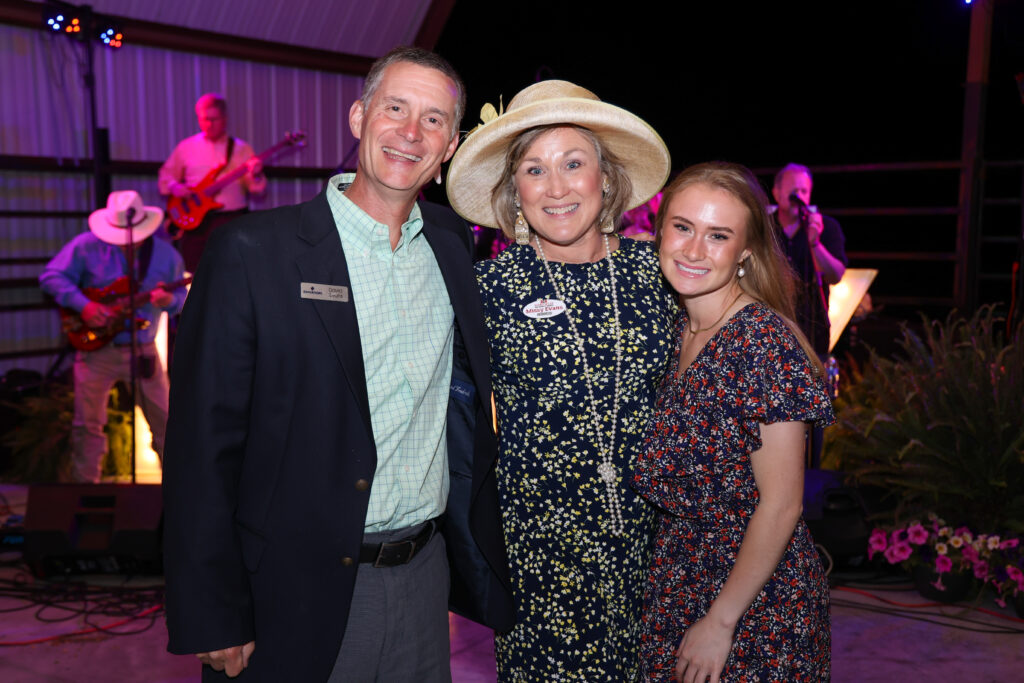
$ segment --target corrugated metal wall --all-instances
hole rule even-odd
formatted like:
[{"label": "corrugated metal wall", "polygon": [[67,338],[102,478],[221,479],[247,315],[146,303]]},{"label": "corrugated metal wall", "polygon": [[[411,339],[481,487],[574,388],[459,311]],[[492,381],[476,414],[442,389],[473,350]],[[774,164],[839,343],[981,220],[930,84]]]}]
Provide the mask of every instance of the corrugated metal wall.
[{"label": "corrugated metal wall", "polygon": [[431,4],[431,0],[291,0],[287,2],[268,2],[264,0],[236,0],[212,2],[208,0],[91,0],[95,12],[179,26],[184,30],[191,28],[355,55],[377,57],[396,45],[413,43]]},{"label": "corrugated metal wall", "polygon": [[[334,168],[357,143],[348,130],[347,112],[362,88],[362,78],[128,45],[117,52],[94,47],[98,124],[109,129],[112,160],[163,161],[178,140],[197,131],[193,107],[199,94],[216,90],[228,97],[230,133],[249,141],[257,151],[269,147],[290,130],[305,130],[309,143],[301,152],[281,157],[272,165]],[[87,101],[82,76],[85,53],[65,37],[0,24],[0,154],[63,158],[72,166],[77,158],[91,158]],[[0,210],[34,210],[91,211],[91,175],[5,171],[0,172]],[[69,239],[87,228],[84,218],[3,218],[0,227],[0,250],[5,257],[49,257]],[[62,342],[55,311],[0,312],[0,353],[58,346]],[[326,177],[314,180],[272,180],[266,196],[253,203],[253,208],[265,208],[307,200],[320,190]],[[147,203],[162,205],[153,176],[118,176],[113,189],[137,189]],[[37,287],[0,289],[0,306],[42,301]],[[15,366],[45,371],[54,360],[53,356],[0,361],[0,375]],[[36,277],[42,265],[0,265],[0,278]]]}]

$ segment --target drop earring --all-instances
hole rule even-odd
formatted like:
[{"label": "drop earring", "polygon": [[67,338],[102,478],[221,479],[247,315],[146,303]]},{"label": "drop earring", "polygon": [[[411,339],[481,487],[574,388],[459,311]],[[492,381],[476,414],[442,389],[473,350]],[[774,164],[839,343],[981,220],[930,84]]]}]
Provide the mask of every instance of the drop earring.
[{"label": "drop earring", "polygon": [[530,235],[529,227],[522,212],[518,193],[515,194],[514,201],[514,205],[516,209],[516,217],[514,227],[514,231],[516,243],[520,245],[526,245],[529,243]]}]

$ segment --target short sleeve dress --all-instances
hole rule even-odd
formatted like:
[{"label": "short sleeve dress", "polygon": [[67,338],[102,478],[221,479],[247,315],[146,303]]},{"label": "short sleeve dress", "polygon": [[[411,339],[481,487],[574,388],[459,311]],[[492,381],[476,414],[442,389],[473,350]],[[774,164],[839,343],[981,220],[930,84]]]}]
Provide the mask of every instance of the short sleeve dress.
[{"label": "short sleeve dress", "polygon": [[657,387],[671,359],[675,297],[664,284],[652,243],[625,239],[612,254],[623,343],[614,463],[618,470],[624,534],[612,535],[603,485],[596,470],[601,463],[582,362],[566,316],[571,314],[582,337],[605,443],[611,438],[613,391],[616,376],[615,341],[608,263],[603,259],[595,263],[549,263],[569,310],[551,317],[531,317],[523,310],[538,301],[555,299],[555,292],[533,247],[512,245],[495,259],[476,264],[491,349],[491,365],[499,428],[498,487],[518,620],[512,632],[496,635],[495,647],[499,681],[633,681],[636,672],[640,609],[650,556],[653,510],[628,484],[628,477],[652,412]]},{"label": "short sleeve dress", "polygon": [[[806,355],[785,321],[766,305],[752,302],[738,312],[710,339],[681,377],[669,372],[659,391],[655,412],[633,477],[634,487],[658,508],[653,556],[644,605],[640,665],[646,681],[672,681],[676,648],[687,628],[706,614],[732,569],[748,522],[759,501],[749,455],[761,447],[759,423],[806,421],[824,425],[834,421],[831,404],[822,378],[814,374]],[[777,568],[739,622],[721,681],[827,681],[830,675],[829,590],[823,567],[805,523],[801,518]],[[682,310],[677,328],[677,341],[688,319]]]}]

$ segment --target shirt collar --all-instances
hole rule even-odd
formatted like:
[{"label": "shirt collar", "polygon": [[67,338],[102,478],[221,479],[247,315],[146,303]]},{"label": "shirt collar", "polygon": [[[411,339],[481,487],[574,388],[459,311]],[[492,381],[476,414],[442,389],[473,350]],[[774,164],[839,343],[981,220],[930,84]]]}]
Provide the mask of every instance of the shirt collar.
[{"label": "shirt collar", "polygon": [[[346,196],[344,192],[351,184],[355,178],[355,173],[341,173],[329,179],[326,193],[328,202],[335,220],[338,231],[343,244],[368,252],[379,246],[382,240],[386,242],[390,252],[389,227],[375,220]],[[423,225],[422,212],[415,202],[407,219],[401,227],[402,237],[399,242],[396,252],[416,239],[422,231]]]}]

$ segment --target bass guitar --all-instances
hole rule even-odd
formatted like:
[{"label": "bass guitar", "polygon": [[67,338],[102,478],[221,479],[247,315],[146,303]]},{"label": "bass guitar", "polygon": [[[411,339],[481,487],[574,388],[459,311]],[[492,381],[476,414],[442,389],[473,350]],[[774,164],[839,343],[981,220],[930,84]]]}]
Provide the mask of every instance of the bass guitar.
[{"label": "bass guitar", "polygon": [[[220,208],[224,205],[212,199],[220,190],[244,176],[248,171],[245,163],[218,177],[218,175],[227,164],[226,162],[208,173],[196,186],[189,188],[192,192],[184,197],[170,196],[167,205],[167,215],[172,224],[183,230],[195,230],[209,212]],[[282,140],[255,157],[265,163],[288,149],[295,150],[305,146],[306,133],[300,131],[287,133]]]},{"label": "bass guitar", "polygon": [[[115,312],[102,327],[89,327],[82,319],[80,313],[68,308],[59,308],[62,327],[70,343],[75,349],[85,351],[94,351],[104,346],[125,329],[125,322],[132,309],[148,302],[153,289],[136,293],[134,307],[129,305],[128,287],[129,283],[127,276],[122,276],[106,287],[100,288],[87,288],[82,291],[90,300],[104,304]],[[189,276],[164,285],[160,287],[168,292],[189,284],[193,278]],[[148,321],[142,318],[135,318],[135,329],[145,329],[148,325]]]}]

